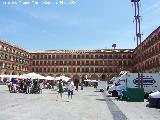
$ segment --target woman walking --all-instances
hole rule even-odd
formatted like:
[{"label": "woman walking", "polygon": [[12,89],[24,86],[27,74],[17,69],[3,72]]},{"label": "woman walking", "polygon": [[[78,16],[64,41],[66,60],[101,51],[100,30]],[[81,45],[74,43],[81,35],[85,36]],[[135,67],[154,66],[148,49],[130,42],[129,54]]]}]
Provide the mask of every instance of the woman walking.
[{"label": "woman walking", "polygon": [[63,88],[62,80],[61,78],[58,84],[58,92],[56,102],[58,99],[59,93],[62,101],[62,95],[64,91]]},{"label": "woman walking", "polygon": [[68,100],[66,101],[69,101],[69,97],[72,101],[73,92],[74,88],[74,83],[70,81],[69,80],[67,85],[68,95]]}]

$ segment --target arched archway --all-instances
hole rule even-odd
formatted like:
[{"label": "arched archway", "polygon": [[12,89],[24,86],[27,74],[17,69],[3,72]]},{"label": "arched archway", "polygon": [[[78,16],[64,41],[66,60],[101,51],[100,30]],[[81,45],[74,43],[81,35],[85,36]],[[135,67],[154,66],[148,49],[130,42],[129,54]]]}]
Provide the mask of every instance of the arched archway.
[{"label": "arched archway", "polygon": [[101,74],[101,79],[104,80],[106,80],[106,75],[104,73],[102,76]]},{"label": "arched archway", "polygon": [[92,75],[91,76],[91,80],[98,80],[99,79],[98,75],[94,74]]},{"label": "arched archway", "polygon": [[60,77],[61,75],[62,74],[57,74],[56,77]]},{"label": "arched archway", "polygon": [[71,75],[69,74],[65,74],[65,76],[71,78]]},{"label": "arched archway", "polygon": [[10,75],[10,72],[9,71],[5,71],[4,74],[6,75]]},{"label": "arched archway", "polygon": [[80,76],[78,75],[74,75],[73,77],[73,81],[75,79],[80,79]]},{"label": "arched archway", "polygon": [[17,73],[13,71],[11,74],[13,75],[17,75]]}]

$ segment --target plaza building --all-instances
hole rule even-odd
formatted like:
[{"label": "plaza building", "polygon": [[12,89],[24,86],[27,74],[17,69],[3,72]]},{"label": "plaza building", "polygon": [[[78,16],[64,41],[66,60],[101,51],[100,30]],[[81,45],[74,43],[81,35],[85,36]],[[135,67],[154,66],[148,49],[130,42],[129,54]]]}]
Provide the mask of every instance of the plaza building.
[{"label": "plaza building", "polygon": [[131,71],[132,69],[132,58],[133,50],[131,49],[118,49],[114,50],[110,49],[102,49],[100,50],[54,50],[38,51],[32,52],[30,53],[32,62],[31,65],[31,71],[34,72],[47,76],[47,75],[54,76],[58,76],[63,75],[71,77],[74,79],[94,79],[99,80],[97,79],[104,80],[108,80],[112,78],[113,76],[117,76],[118,75],[120,71],[124,70]]},{"label": "plaza building", "polygon": [[27,73],[31,70],[29,68],[30,60],[30,56],[29,52],[28,52],[22,48],[12,45],[9,43],[5,41],[1,40],[0,41],[0,74],[17,75],[24,74],[22,73]]},{"label": "plaza building", "polygon": [[138,70],[144,72],[160,72],[160,26],[150,34],[137,48],[135,48],[133,55],[133,72],[137,72]]},{"label": "plaza building", "polygon": [[35,51],[29,52],[21,48],[10,44],[0,39],[0,74],[21,74],[25,73],[32,72],[38,73],[45,76],[58,76],[63,75],[71,77],[74,79],[91,79],[110,80],[113,76],[117,76],[120,71],[125,71],[136,72],[140,71],[145,72],[160,72],[160,27],[159,27],[151,33],[139,46],[134,49],[109,49],[87,50],[55,50]]}]

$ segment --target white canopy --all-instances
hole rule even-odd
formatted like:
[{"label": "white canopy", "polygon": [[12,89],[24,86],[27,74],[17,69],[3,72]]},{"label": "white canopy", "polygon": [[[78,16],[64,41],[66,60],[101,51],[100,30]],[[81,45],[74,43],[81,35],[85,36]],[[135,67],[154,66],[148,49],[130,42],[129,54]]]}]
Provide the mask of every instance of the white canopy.
[{"label": "white canopy", "polygon": [[31,79],[40,79],[38,78],[43,77],[39,74],[35,73],[29,73],[27,74],[23,74],[23,76]]},{"label": "white canopy", "polygon": [[89,79],[85,79],[87,80],[83,80],[86,81],[91,82],[91,80]]},{"label": "white canopy", "polygon": [[62,80],[67,82],[70,78],[71,80],[71,78],[64,76],[59,76],[61,77],[56,77],[55,80],[59,80],[62,79]]},{"label": "white canopy", "polygon": [[18,78],[18,75],[0,75],[0,77],[5,78]]}]

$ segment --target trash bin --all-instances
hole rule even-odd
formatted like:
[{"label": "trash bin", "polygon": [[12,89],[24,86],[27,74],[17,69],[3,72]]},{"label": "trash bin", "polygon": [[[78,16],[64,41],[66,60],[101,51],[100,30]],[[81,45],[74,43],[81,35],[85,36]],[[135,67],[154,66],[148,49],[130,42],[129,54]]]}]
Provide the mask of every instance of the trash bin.
[{"label": "trash bin", "polygon": [[142,88],[127,88],[127,101],[132,102],[144,102],[144,89]]}]

